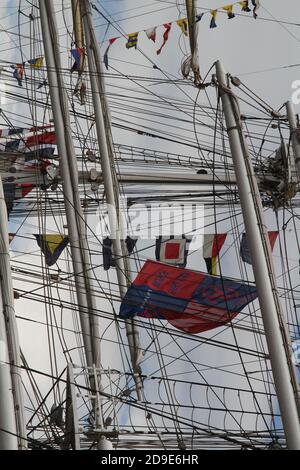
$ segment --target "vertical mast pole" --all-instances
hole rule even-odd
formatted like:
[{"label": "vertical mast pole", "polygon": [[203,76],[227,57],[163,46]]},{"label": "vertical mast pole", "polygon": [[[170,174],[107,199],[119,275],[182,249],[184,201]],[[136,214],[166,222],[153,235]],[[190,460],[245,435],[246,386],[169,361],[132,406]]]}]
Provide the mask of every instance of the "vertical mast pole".
[{"label": "vertical mast pole", "polygon": [[5,300],[5,296],[3,280],[9,277],[9,273],[5,272],[5,259],[7,255],[8,234],[7,229],[7,213],[4,196],[2,182],[0,177],[0,259],[1,269],[0,298],[0,389],[0,450],[18,450],[18,444],[16,418],[11,369],[11,353],[8,336],[8,330],[12,312],[7,307]]},{"label": "vertical mast pole", "polygon": [[297,135],[297,130],[299,127],[297,121],[295,112],[294,107],[291,101],[287,101],[286,106],[289,124],[291,136],[292,145],[294,154],[296,170],[297,170],[298,180],[300,180],[300,135]]},{"label": "vertical mast pole", "polygon": [[7,322],[7,332],[9,352],[9,359],[11,372],[16,423],[18,438],[18,448],[21,450],[27,448],[25,419],[21,372],[21,362],[19,338],[15,314],[13,289],[9,249],[7,214],[5,202],[3,199],[3,187],[1,177],[0,179],[0,197],[1,201],[0,216],[0,232],[1,236],[0,257],[0,271],[2,294],[2,299]]},{"label": "vertical mast pole", "polygon": [[[94,32],[90,2],[86,0],[81,0],[85,39],[93,101],[96,127],[101,158],[103,181],[107,204],[109,208],[108,212],[110,227],[115,227],[115,232],[112,240],[120,294],[121,298],[125,297],[130,280],[130,275],[126,257],[126,253],[121,238],[120,202],[118,182],[113,163],[113,152],[111,136],[110,121],[108,114],[108,106],[104,94],[104,88],[100,49]],[[138,398],[141,399],[141,394],[142,384],[140,378],[140,368],[139,363],[141,350],[140,349],[139,334],[133,320],[127,320],[125,324],[127,334]]]},{"label": "vertical mast pole", "polygon": [[292,361],[292,349],[287,336],[285,324],[282,313],[273,270],[271,250],[266,226],[264,225],[262,204],[249,153],[244,136],[237,102],[227,82],[227,77],[220,61],[218,61],[216,67],[219,90],[222,101],[229,140],[235,170],[247,237],[258,294],[273,374],[288,449],[300,450],[299,396],[297,389],[297,381]]},{"label": "vertical mast pole", "polygon": [[196,6],[197,0],[186,0],[186,6],[187,14],[189,29],[189,37],[191,53],[191,60],[190,64],[194,74],[194,81],[197,86],[201,83],[201,78],[199,65],[199,61],[198,42],[197,43],[198,35],[198,23],[195,21],[197,12]]},{"label": "vertical mast pole", "polygon": [[[91,388],[96,389],[92,375],[93,367],[100,371],[101,365],[100,356],[99,321],[96,315],[96,306],[92,291],[92,286],[90,276],[92,272],[90,263],[84,214],[81,206],[78,185],[78,171],[75,151],[72,139],[70,118],[66,90],[61,73],[62,68],[60,60],[57,28],[53,6],[53,2],[49,0],[40,0],[39,3],[45,54],[47,66],[51,100],[54,121],[60,158],[60,168],[63,181],[63,189],[65,200],[66,214],[69,232],[76,289],[86,360],[89,371]],[[103,429],[103,415],[101,407],[95,410],[96,424],[99,429]],[[98,381],[101,388],[99,374]]]}]

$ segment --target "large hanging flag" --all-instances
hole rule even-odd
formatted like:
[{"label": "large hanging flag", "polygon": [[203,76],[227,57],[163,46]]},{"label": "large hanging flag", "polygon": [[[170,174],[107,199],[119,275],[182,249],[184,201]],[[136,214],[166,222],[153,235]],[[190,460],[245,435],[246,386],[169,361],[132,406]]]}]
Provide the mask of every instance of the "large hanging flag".
[{"label": "large hanging flag", "polygon": [[[240,248],[240,255],[243,261],[247,263],[248,264],[252,264],[249,247],[247,242],[246,233],[243,233]],[[268,234],[271,247],[272,251],[273,251],[279,232],[277,231],[269,231]]]},{"label": "large hanging flag", "polygon": [[65,249],[69,242],[69,237],[64,235],[56,234],[34,234],[35,237],[40,248],[45,256],[46,265],[51,266],[56,263],[63,250]]},{"label": "large hanging flag", "polygon": [[22,83],[24,71],[24,67],[23,64],[18,64],[10,66],[14,69],[13,76],[17,81],[19,86],[20,86],[24,85]]},{"label": "large hanging flag", "polygon": [[26,163],[27,162],[33,160],[43,160],[48,158],[52,158],[55,150],[55,146],[50,146],[46,144],[40,144],[35,146],[25,147],[25,152],[24,154]]},{"label": "large hanging flag", "polygon": [[216,18],[218,13],[218,11],[216,8],[215,10],[211,10],[211,15],[212,15],[210,24],[210,28],[216,28],[217,26],[216,22]]},{"label": "large hanging flag", "polygon": [[54,131],[45,131],[47,132],[40,133],[36,133],[27,137],[25,141],[26,145],[30,147],[34,145],[45,144],[51,144],[56,145],[57,143],[56,132]]},{"label": "large hanging flag", "polygon": [[147,37],[154,42],[156,41],[156,33],[157,27],[153,27],[151,28],[150,28],[146,30],[145,31]]},{"label": "large hanging flag", "polygon": [[156,260],[165,263],[178,266],[185,267],[187,262],[188,251],[191,240],[186,238],[184,235],[181,237],[173,237],[175,236],[163,237],[161,236],[156,239],[156,251],[155,249]]},{"label": "large hanging flag", "polygon": [[223,9],[223,10],[227,12],[228,19],[231,19],[235,17],[235,14],[233,12],[233,5],[227,5],[221,8]]},{"label": "large hanging flag", "polygon": [[[102,246],[103,262],[103,266],[104,270],[108,270],[112,267],[116,266],[113,254],[113,248],[112,241],[113,240],[108,237],[106,237],[103,241]],[[133,251],[136,244],[137,240],[128,236],[125,240],[124,239],[127,250],[127,254],[130,255]]]},{"label": "large hanging flag", "polygon": [[71,72],[78,71],[76,72],[80,72],[84,55],[84,48],[76,48],[71,50],[72,57],[73,57],[75,61],[71,69]]},{"label": "large hanging flag", "polygon": [[118,38],[117,37],[109,39],[109,44],[104,54],[103,59],[106,69],[108,70],[109,67],[108,62],[108,53],[111,46]]},{"label": "large hanging flag", "polygon": [[217,262],[220,251],[223,246],[227,236],[226,232],[225,234],[204,234],[203,251],[203,257],[205,261],[207,268],[208,273],[212,275],[217,275]]},{"label": "large hanging flag", "polygon": [[22,128],[17,128],[13,127],[15,128],[0,129],[0,138],[1,138],[9,136],[18,134],[18,135],[23,133],[24,131],[24,129]]},{"label": "large hanging flag", "polygon": [[37,58],[28,60],[28,62],[33,68],[38,69],[42,67],[43,67],[44,63],[44,57],[39,57]]},{"label": "large hanging flag", "polygon": [[257,15],[256,11],[260,8],[260,0],[252,0],[252,5],[254,6],[253,13],[254,18],[256,19],[258,15]]},{"label": "large hanging flag", "polygon": [[163,25],[165,29],[163,36],[163,42],[161,46],[157,51],[158,56],[161,52],[163,48],[168,40],[170,31],[171,31],[172,25],[171,21],[170,23],[167,23],[163,24]]},{"label": "large hanging flag", "polygon": [[21,139],[7,139],[3,142],[0,142],[0,151],[9,152],[17,152],[19,149],[21,143]]},{"label": "large hanging flag", "polygon": [[185,36],[188,36],[188,22],[187,18],[183,18],[178,20],[177,19],[177,24],[180,28],[182,32]]},{"label": "large hanging flag", "polygon": [[134,32],[136,33],[132,33],[128,34],[128,39],[126,44],[126,48],[128,49],[134,47],[135,49],[137,48],[138,38],[139,32]]},{"label": "large hanging flag", "polygon": [[239,3],[242,8],[242,11],[249,12],[251,12],[251,9],[249,7],[249,1],[240,1]]},{"label": "large hanging flag", "polygon": [[256,288],[247,284],[209,275],[148,260],[128,290],[122,302],[120,310],[120,317],[128,319],[136,316],[166,320],[179,329],[188,333],[200,333],[229,323],[246,305],[257,297]]}]

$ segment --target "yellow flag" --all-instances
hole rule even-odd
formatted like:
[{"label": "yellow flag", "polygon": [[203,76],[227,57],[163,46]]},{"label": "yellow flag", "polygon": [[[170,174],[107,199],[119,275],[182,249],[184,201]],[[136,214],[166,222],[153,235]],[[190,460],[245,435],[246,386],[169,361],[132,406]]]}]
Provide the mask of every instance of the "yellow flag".
[{"label": "yellow flag", "polygon": [[42,66],[43,68],[44,62],[44,57],[39,57],[35,59],[33,59],[28,61],[31,66],[37,69],[41,68]]},{"label": "yellow flag", "polygon": [[223,10],[227,12],[228,18],[230,19],[235,17],[235,14],[233,12],[233,5],[231,4],[232,5],[227,5],[222,7]]},{"label": "yellow flag", "polygon": [[188,36],[188,22],[187,18],[183,18],[178,20],[177,19],[177,24],[181,29],[181,30],[185,36]]}]

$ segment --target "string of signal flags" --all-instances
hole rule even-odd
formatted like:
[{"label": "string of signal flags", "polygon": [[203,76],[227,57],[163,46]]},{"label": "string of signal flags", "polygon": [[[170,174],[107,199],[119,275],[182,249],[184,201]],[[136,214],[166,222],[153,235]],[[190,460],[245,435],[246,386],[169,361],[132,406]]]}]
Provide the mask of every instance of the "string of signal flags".
[{"label": "string of signal flags", "polygon": [[[188,36],[189,27],[187,18],[181,18],[175,21],[162,24],[163,25],[155,26],[145,30],[126,34],[127,39],[126,48],[129,49],[134,48],[136,49],[138,45],[138,41],[140,33],[145,32],[148,39],[156,43],[157,35],[157,28],[161,26],[164,28],[162,44],[156,52],[159,55],[167,42],[168,41],[170,32],[174,23],[177,25],[185,36]],[[251,0],[251,2],[253,9],[250,8],[250,1],[240,1],[220,7],[216,9],[213,9],[208,12],[203,12],[196,15],[195,22],[196,23],[200,22],[206,14],[210,14],[211,18],[209,27],[212,29],[217,27],[217,17],[219,12],[222,11],[226,12],[228,19],[232,20],[236,16],[234,12],[235,7],[240,7],[242,12],[252,13],[255,20],[257,17],[257,11],[261,5],[260,4],[260,0]],[[108,55],[110,48],[114,42],[123,37],[123,36],[110,38],[108,41],[109,43],[105,51],[103,58],[104,63],[107,70],[109,69],[109,62]],[[80,56],[80,51],[76,51]]]}]

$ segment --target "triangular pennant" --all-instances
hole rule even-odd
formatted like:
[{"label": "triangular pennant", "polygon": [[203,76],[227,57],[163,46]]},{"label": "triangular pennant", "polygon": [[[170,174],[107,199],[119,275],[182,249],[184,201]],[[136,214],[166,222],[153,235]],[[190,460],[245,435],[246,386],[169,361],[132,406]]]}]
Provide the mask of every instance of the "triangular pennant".
[{"label": "triangular pennant", "polygon": [[45,256],[46,265],[51,266],[56,263],[63,250],[65,249],[69,242],[69,237],[58,234],[49,234],[51,235],[43,234],[34,234],[35,237],[40,248]]},{"label": "triangular pennant", "polygon": [[37,90],[42,88],[42,87],[47,85],[47,81],[45,78],[43,81],[38,84],[37,89]]},{"label": "triangular pennant", "polygon": [[219,10],[211,10],[211,14],[212,16],[210,24],[210,28],[215,28],[217,27],[216,20],[217,15],[218,11]]},{"label": "triangular pennant", "polygon": [[109,66],[108,68],[108,53],[111,46],[118,38],[117,37],[109,39],[109,44],[104,54],[103,59],[106,69],[108,70]]},{"label": "triangular pennant", "polygon": [[233,12],[233,5],[231,5],[233,4],[222,7],[223,10],[227,12],[228,19],[231,19],[235,17],[235,14]]},{"label": "triangular pennant", "polygon": [[223,246],[227,236],[226,232],[225,234],[204,234],[203,253],[203,257],[205,261],[208,273],[213,275],[217,275],[217,261],[219,253]]},{"label": "triangular pennant", "polygon": [[172,23],[165,23],[163,25],[165,29],[163,36],[163,42],[160,48],[157,51],[158,56],[161,52],[163,48],[168,40],[170,31],[172,27]]},{"label": "triangular pennant", "polygon": [[42,66],[43,68],[44,62],[44,57],[39,57],[37,58],[28,60],[28,63],[33,67],[37,69],[41,68]]},{"label": "triangular pennant", "polygon": [[126,48],[128,49],[133,47],[136,48],[137,48],[138,38],[139,32],[134,32],[136,33],[132,33],[128,34],[128,39],[126,44]]},{"label": "triangular pennant", "polygon": [[71,72],[77,71],[78,73],[81,69],[82,63],[84,56],[84,48],[77,48],[71,50],[71,53],[75,61],[71,69]]},{"label": "triangular pennant", "polygon": [[9,240],[9,244],[12,242],[16,234],[14,233],[10,233],[8,234]]},{"label": "triangular pennant", "polygon": [[242,11],[249,12],[251,12],[251,9],[249,7],[249,1],[240,1],[239,3],[242,8]]},{"label": "triangular pennant", "polygon": [[[240,248],[240,255],[243,261],[248,264],[252,264],[250,252],[247,241],[246,234],[247,233],[243,233]],[[272,251],[276,242],[279,232],[277,231],[271,231],[269,232],[268,233],[269,239]]]},{"label": "triangular pennant", "polygon": [[178,20],[177,19],[177,24],[180,28],[182,32],[185,36],[188,36],[188,22],[187,18],[183,18]]},{"label": "triangular pennant", "polygon": [[18,64],[10,66],[14,69],[13,76],[17,81],[19,86],[22,86],[22,82],[24,70],[23,64]]},{"label": "triangular pennant", "polygon": [[204,13],[200,13],[202,14],[197,14],[195,19],[195,23],[200,22],[202,19],[204,15]]},{"label": "triangular pennant", "polygon": [[150,28],[146,30],[145,31],[147,37],[154,42],[156,41],[156,33],[157,27],[153,27],[151,28]]}]

